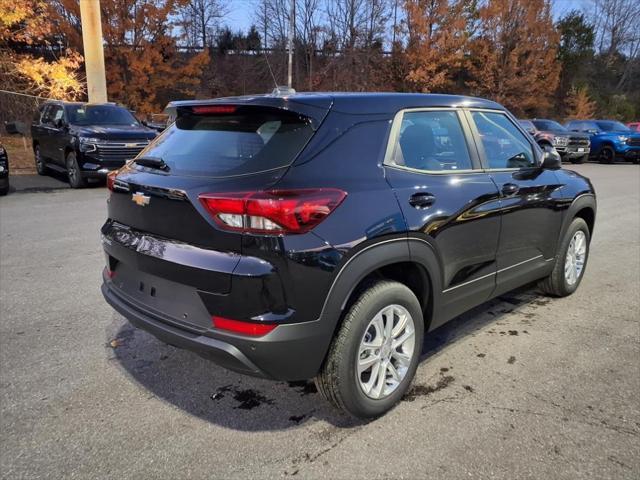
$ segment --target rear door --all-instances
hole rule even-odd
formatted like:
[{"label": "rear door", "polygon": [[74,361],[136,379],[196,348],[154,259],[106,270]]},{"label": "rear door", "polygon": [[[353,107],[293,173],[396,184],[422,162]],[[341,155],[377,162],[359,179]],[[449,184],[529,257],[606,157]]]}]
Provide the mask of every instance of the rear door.
[{"label": "rear door", "polygon": [[500,239],[497,257],[497,275],[498,293],[511,289],[513,284],[524,284],[527,279],[534,280],[549,266],[555,255],[555,250],[562,220],[562,209],[558,208],[561,185],[554,171],[539,168],[541,153],[535,142],[503,111],[471,110],[468,114],[472,125],[479,139],[479,147],[484,168],[494,181],[500,193],[502,220]]},{"label": "rear door", "polygon": [[49,140],[50,158],[56,163],[63,166],[65,163],[64,153],[68,138],[66,127],[59,122],[65,122],[64,110],[61,105],[52,105],[49,117],[49,122],[47,126],[49,131]]},{"label": "rear door", "polygon": [[51,159],[55,151],[51,144],[52,139],[51,136],[51,122],[53,111],[55,105],[51,104],[46,104],[43,109],[39,122],[36,123],[35,129],[37,134],[41,155],[47,159]]},{"label": "rear door", "polygon": [[496,257],[500,227],[498,191],[489,174],[482,171],[470,131],[462,112],[456,109],[413,109],[398,113],[394,121],[386,161],[386,176],[395,192],[412,237],[428,242],[438,252],[442,267],[442,313],[434,322],[433,327],[487,299],[495,287]]}]

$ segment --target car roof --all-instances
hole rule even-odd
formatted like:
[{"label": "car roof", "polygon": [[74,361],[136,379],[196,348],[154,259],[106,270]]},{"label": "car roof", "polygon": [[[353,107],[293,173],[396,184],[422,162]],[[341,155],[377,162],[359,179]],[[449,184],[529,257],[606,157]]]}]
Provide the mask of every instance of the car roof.
[{"label": "car roof", "polygon": [[[70,105],[95,106],[122,106],[114,102],[98,102],[94,103],[88,102],[70,101],[56,100],[48,100],[43,103],[47,104]],[[122,107],[125,108],[127,107]]]},{"label": "car roof", "polygon": [[345,113],[358,114],[373,114],[394,113],[400,110],[410,108],[449,107],[457,107],[482,108],[500,110],[506,110],[501,105],[489,100],[474,97],[444,94],[399,93],[385,92],[301,92],[288,95],[250,95],[200,100],[175,101],[168,104],[167,109],[183,106],[190,106],[217,103],[224,103],[266,105],[282,108],[286,108],[288,104],[298,104],[329,109]]}]

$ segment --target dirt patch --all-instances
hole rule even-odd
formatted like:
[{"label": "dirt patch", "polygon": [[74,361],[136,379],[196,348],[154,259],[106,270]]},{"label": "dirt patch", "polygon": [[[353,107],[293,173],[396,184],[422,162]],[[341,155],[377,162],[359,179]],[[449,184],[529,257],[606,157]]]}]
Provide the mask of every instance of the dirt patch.
[{"label": "dirt patch", "polygon": [[427,396],[445,388],[454,382],[455,378],[449,375],[441,377],[438,381],[435,386],[429,385],[416,385],[407,392],[404,397],[403,400],[410,402],[415,401],[418,397]]},{"label": "dirt patch", "polygon": [[0,141],[7,151],[9,158],[9,162],[10,174],[30,174],[35,173],[35,166],[33,154],[31,147],[31,137],[0,135]]},{"label": "dirt patch", "polygon": [[312,381],[292,381],[288,382],[289,387],[296,389],[302,397],[309,394],[313,394],[317,393],[317,389],[315,383]]},{"label": "dirt patch", "polygon": [[266,397],[256,390],[250,389],[241,389],[231,385],[227,385],[217,389],[215,393],[210,396],[211,400],[218,401],[224,398],[228,392],[233,398],[239,404],[232,408],[237,409],[250,410],[264,404],[273,405],[274,401]]}]

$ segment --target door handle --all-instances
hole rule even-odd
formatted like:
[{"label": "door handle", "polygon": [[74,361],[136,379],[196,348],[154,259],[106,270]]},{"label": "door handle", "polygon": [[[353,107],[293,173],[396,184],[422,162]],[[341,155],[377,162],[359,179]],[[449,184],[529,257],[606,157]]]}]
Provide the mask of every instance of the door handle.
[{"label": "door handle", "polygon": [[518,193],[519,189],[519,186],[515,184],[511,183],[507,183],[502,186],[502,187],[501,191],[504,196],[512,196]]},{"label": "door handle", "polygon": [[435,201],[435,196],[429,193],[422,192],[420,193],[416,193],[411,196],[409,200],[410,205],[417,209],[425,208],[432,205]]}]

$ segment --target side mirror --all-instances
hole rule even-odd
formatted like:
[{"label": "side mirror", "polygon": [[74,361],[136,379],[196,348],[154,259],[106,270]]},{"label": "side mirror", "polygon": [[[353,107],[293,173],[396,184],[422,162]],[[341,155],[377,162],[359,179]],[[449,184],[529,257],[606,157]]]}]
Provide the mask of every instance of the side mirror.
[{"label": "side mirror", "polygon": [[546,146],[544,148],[541,166],[542,169],[554,170],[561,169],[562,165],[561,158],[560,154],[552,147]]},{"label": "side mirror", "polygon": [[54,124],[55,127],[59,129],[61,129],[65,127],[66,125],[65,121],[62,119],[57,119]]}]

